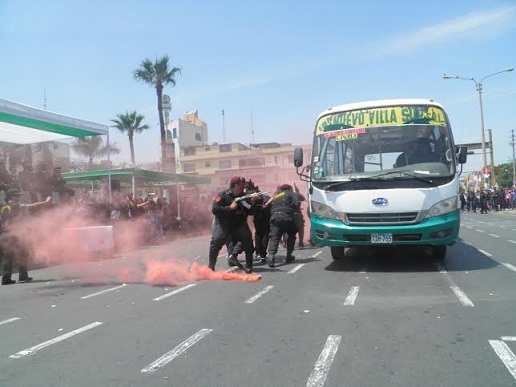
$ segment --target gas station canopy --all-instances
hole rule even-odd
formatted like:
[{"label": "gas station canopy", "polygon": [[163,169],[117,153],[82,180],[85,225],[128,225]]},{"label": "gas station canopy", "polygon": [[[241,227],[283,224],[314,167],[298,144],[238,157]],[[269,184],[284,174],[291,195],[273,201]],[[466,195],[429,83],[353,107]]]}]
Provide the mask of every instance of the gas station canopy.
[{"label": "gas station canopy", "polygon": [[50,112],[25,105],[1,99],[0,100],[0,141],[15,144],[30,144],[49,141],[58,141],[68,139],[74,137],[83,137],[108,134],[108,128],[107,126]]}]

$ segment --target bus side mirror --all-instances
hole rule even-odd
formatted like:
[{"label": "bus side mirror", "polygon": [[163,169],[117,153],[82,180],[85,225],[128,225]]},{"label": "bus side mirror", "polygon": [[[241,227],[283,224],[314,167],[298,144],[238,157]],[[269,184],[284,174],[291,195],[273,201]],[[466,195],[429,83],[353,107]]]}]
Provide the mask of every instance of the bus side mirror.
[{"label": "bus side mirror", "polygon": [[303,149],[299,147],[294,149],[294,166],[297,167],[301,167],[303,164]]},{"label": "bus side mirror", "polygon": [[467,146],[456,146],[456,150],[457,160],[459,164],[465,164],[467,160]]}]

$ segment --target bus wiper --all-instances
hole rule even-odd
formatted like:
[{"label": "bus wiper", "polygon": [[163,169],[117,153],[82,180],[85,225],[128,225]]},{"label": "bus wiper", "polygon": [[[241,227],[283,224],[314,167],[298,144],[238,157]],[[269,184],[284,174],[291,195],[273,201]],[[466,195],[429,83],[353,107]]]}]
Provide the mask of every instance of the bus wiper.
[{"label": "bus wiper", "polygon": [[421,181],[433,186],[438,186],[438,184],[434,180],[419,176],[415,174],[404,171],[391,171],[371,176],[364,178],[364,180],[369,180],[367,179],[375,180],[382,177],[389,175],[397,174],[411,177],[419,181]]}]

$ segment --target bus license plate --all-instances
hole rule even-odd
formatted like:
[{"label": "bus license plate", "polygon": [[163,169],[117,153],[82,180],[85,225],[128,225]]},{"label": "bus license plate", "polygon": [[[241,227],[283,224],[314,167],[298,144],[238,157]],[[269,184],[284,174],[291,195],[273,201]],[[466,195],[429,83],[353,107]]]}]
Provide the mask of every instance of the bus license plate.
[{"label": "bus license plate", "polygon": [[392,234],[390,233],[374,233],[372,234],[371,235],[371,243],[376,244],[391,244],[393,240],[392,239]]}]

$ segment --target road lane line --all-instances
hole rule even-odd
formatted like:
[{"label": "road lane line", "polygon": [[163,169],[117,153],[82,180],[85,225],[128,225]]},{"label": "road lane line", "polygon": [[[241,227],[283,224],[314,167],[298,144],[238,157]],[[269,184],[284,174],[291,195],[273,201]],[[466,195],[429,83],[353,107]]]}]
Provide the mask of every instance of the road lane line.
[{"label": "road lane line", "polygon": [[489,235],[496,238],[500,238],[500,236],[495,234],[487,234]]},{"label": "road lane line", "polygon": [[491,345],[495,352],[502,361],[513,377],[516,380],[516,357],[514,353],[510,349],[503,341],[495,340],[489,340],[490,345]]},{"label": "road lane line", "polygon": [[516,336],[502,336],[501,339],[503,341],[516,341]]},{"label": "road lane line", "polygon": [[0,325],[2,325],[10,323],[20,319],[19,317],[15,317],[2,321],[0,321]]},{"label": "road lane line", "polygon": [[457,286],[449,286],[456,295],[461,303],[465,306],[475,307],[473,303],[461,289]]},{"label": "road lane line", "polygon": [[173,291],[162,295],[153,299],[153,301],[160,301],[171,296],[179,293],[191,287],[196,286],[196,284],[189,284],[185,286],[184,286]]},{"label": "road lane line", "polygon": [[359,286],[352,286],[350,290],[347,297],[346,298],[343,305],[347,306],[351,306],[354,305],[356,299],[359,291]]},{"label": "road lane line", "polygon": [[299,264],[297,265],[289,271],[288,270],[287,274],[292,274],[294,273],[303,267],[306,264],[302,263],[304,264]]},{"label": "road lane line", "polygon": [[268,286],[259,292],[255,295],[246,300],[245,303],[251,304],[263,295],[270,291],[270,290],[274,288],[274,286],[272,285],[270,285]]},{"label": "road lane line", "polygon": [[205,328],[199,331],[184,341],[173,349],[150,364],[146,367],[141,370],[142,373],[151,373],[155,371],[159,368],[167,364],[172,360],[184,352],[189,348],[206,336],[213,330]]},{"label": "road lane line", "polygon": [[516,272],[516,267],[509,263],[502,263],[502,265],[503,265],[509,269]]},{"label": "road lane line", "polygon": [[107,289],[91,294],[81,297],[79,298],[83,299],[87,299],[90,298],[106,293],[122,288],[128,285],[124,283],[124,284],[111,288]]},{"label": "road lane line", "polygon": [[464,226],[469,229],[472,229],[473,227],[468,225]]},{"label": "road lane line", "polygon": [[479,251],[483,254],[489,257],[493,257],[491,256],[493,255],[481,249],[478,249],[478,251]]},{"label": "road lane line", "polygon": [[325,382],[329,372],[331,366],[341,341],[341,336],[337,335],[330,335],[327,340],[325,345],[317,361],[313,370],[310,375],[306,385],[308,387],[316,387],[323,386]]},{"label": "road lane line", "polygon": [[514,244],[516,244],[516,241],[510,240],[507,241]]},{"label": "road lane line", "polygon": [[506,227],[504,226],[498,226],[501,228],[506,229]]},{"label": "road lane line", "polygon": [[69,338],[73,336],[91,329],[102,324],[102,322],[95,322],[60,336],[58,336],[53,339],[47,341],[19,352],[15,354],[10,356],[10,358],[20,358],[31,355],[40,350],[46,347]]},{"label": "road lane line", "polygon": [[485,231],[476,229],[474,230],[480,233],[485,233],[483,232]]},{"label": "road lane line", "polygon": [[319,251],[313,255],[312,254],[312,258],[316,258],[318,256],[323,252],[321,251]]}]

